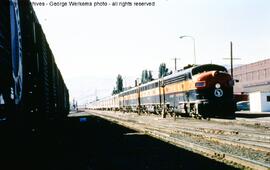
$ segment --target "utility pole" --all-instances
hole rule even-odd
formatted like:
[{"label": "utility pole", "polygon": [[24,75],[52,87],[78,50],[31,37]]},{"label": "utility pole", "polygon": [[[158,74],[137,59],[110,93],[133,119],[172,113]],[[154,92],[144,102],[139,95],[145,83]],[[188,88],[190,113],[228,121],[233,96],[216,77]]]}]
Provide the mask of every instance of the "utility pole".
[{"label": "utility pole", "polygon": [[230,53],[231,67],[231,74],[233,80],[233,51],[232,42],[230,42]]},{"label": "utility pole", "polygon": [[240,60],[240,58],[233,58],[233,44],[234,43],[230,42],[230,58],[222,58],[225,59],[230,59],[230,60],[231,74],[232,80],[234,76],[233,75],[233,60]]},{"label": "utility pole", "polygon": [[175,71],[177,71],[177,60],[180,60],[180,58],[173,58],[175,67]]},{"label": "utility pole", "polygon": [[98,101],[97,90],[96,88],[95,91],[95,101]]}]

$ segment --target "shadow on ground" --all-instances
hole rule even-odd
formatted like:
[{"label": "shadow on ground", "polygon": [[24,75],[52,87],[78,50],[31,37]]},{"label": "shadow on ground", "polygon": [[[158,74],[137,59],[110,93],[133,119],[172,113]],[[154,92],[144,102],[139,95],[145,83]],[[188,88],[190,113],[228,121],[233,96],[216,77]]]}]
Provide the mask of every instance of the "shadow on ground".
[{"label": "shadow on ground", "polygon": [[237,116],[235,117],[246,118],[257,118],[270,117],[270,113],[256,113],[242,112],[238,112],[234,114]]},{"label": "shadow on ground", "polygon": [[7,127],[1,125],[1,158],[0,160],[1,170],[27,169],[28,170],[107,170],[194,170],[198,169],[217,170],[229,170],[234,168],[182,149],[176,147],[150,137],[136,133],[131,130],[111,123],[96,117],[86,117],[84,118],[68,118],[68,120],[61,122],[51,122],[50,126],[33,132],[17,129],[12,131]]}]

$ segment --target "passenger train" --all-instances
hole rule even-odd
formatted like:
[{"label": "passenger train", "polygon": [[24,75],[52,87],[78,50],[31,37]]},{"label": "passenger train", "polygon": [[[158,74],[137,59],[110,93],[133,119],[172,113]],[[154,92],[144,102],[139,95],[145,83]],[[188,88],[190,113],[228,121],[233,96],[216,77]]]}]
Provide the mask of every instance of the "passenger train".
[{"label": "passenger train", "polygon": [[159,114],[183,115],[195,117],[201,117],[205,118],[210,117],[220,117],[235,118],[235,102],[233,96],[233,89],[234,81],[225,67],[213,64],[203,64],[205,65],[194,66],[174,73],[159,79],[154,80],[145,84],[140,84],[130,89],[109,97],[90,103],[88,107],[89,109],[110,110],[117,110],[127,112],[131,112],[145,113],[143,112]]}]

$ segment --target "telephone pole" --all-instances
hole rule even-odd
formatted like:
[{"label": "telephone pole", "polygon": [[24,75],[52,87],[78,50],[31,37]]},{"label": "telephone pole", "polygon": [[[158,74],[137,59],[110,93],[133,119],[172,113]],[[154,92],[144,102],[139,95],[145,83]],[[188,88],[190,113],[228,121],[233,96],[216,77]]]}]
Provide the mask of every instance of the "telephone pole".
[{"label": "telephone pole", "polygon": [[222,58],[225,59],[230,59],[231,74],[232,80],[233,78],[233,60],[240,60],[240,58],[233,58],[233,44],[234,43],[230,42],[230,58]]},{"label": "telephone pole", "polygon": [[233,80],[233,46],[231,41],[230,43],[230,53],[231,67],[231,74]]},{"label": "telephone pole", "polygon": [[177,70],[177,60],[180,60],[180,58],[171,58],[174,60],[175,70],[176,72]]},{"label": "telephone pole", "polygon": [[94,94],[95,98],[95,101],[98,101],[97,90],[96,88],[94,93],[96,94]]}]

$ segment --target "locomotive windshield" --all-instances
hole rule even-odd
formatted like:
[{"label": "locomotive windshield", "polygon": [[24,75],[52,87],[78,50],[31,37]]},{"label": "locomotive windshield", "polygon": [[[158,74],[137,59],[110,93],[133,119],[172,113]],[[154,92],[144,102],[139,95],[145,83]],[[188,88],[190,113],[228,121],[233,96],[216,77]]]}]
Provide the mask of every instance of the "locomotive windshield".
[{"label": "locomotive windshield", "polygon": [[208,65],[204,65],[198,66],[192,69],[192,75],[195,75],[203,72],[212,71],[216,71],[216,70],[218,71],[227,72],[227,69],[224,67],[219,65],[207,64]]}]

